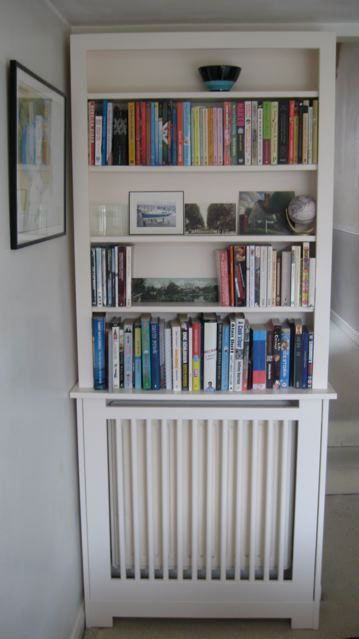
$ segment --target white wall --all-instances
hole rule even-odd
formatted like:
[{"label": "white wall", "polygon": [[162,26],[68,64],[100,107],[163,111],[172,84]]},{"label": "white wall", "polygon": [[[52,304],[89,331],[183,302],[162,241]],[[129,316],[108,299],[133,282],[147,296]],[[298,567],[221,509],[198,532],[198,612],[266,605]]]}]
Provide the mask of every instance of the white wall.
[{"label": "white wall", "polygon": [[0,398],[0,639],[68,639],[81,609],[82,595],[74,405],[69,399],[69,391],[76,379],[72,234],[71,210],[68,210],[68,231],[66,236],[15,251],[10,251],[8,193],[7,103],[7,63],[12,57],[56,86],[67,91],[68,59],[68,29],[48,8],[43,0],[0,0],[0,191]]},{"label": "white wall", "polygon": [[335,169],[334,194],[334,228],[332,298],[332,309],[359,335],[359,171],[359,44],[342,44],[339,48],[337,75]]}]

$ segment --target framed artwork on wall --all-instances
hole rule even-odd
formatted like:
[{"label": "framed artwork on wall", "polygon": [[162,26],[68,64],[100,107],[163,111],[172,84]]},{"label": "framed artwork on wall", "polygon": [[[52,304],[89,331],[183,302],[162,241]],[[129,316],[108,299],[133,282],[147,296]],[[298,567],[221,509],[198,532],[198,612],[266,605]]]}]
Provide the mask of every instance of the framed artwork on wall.
[{"label": "framed artwork on wall", "polygon": [[66,231],[65,192],[66,126],[66,98],[63,93],[31,72],[13,59],[10,63],[9,92],[9,176],[11,249],[17,249],[63,235]]}]

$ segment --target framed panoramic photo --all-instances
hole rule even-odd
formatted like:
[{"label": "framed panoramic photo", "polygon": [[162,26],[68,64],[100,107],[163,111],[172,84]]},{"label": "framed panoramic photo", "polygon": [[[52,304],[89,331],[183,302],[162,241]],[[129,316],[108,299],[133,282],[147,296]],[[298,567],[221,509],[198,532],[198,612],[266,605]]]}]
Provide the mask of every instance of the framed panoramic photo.
[{"label": "framed panoramic photo", "polygon": [[11,248],[15,249],[63,235],[66,231],[65,212],[65,140],[66,118],[66,99],[63,93],[31,72],[13,59],[10,63],[9,94],[9,171]]},{"label": "framed panoramic photo", "polygon": [[184,228],[184,191],[175,191],[145,192],[129,192],[129,204],[130,234],[135,235],[141,235],[174,234],[179,235],[183,234]]}]

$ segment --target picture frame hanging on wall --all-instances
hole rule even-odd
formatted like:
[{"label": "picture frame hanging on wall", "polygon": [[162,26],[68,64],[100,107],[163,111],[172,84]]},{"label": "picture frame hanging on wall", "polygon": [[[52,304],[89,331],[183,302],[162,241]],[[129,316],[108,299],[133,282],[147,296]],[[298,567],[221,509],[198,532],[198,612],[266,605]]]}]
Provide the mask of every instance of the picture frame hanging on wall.
[{"label": "picture frame hanging on wall", "polygon": [[129,192],[129,226],[131,235],[155,235],[159,234],[168,235],[179,235],[183,234],[184,228],[184,191],[153,191],[141,192]]},{"label": "picture frame hanging on wall", "polygon": [[15,60],[11,60],[9,78],[9,184],[10,206],[10,228],[11,248],[16,249],[64,235],[66,231],[66,184],[65,180],[66,144],[66,97],[62,92],[33,73]]}]

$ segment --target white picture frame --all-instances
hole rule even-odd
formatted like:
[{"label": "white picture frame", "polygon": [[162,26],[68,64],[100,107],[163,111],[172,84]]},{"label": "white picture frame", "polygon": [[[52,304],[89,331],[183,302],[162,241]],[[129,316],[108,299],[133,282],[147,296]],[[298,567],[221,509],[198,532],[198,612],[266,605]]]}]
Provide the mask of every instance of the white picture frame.
[{"label": "white picture frame", "polygon": [[183,235],[184,231],[184,191],[133,191],[129,193],[129,231],[130,235]]}]

